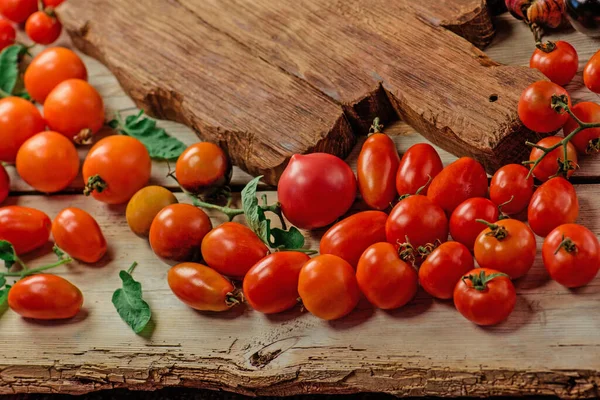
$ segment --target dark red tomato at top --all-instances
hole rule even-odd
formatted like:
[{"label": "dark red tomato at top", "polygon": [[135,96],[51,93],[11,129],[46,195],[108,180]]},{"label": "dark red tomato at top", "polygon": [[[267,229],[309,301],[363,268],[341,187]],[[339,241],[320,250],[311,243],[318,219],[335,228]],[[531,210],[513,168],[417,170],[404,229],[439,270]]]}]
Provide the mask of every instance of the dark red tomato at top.
[{"label": "dark red tomato at top", "polygon": [[399,195],[414,194],[422,187],[425,188],[419,193],[426,196],[430,181],[438,175],[443,169],[443,164],[439,155],[435,149],[430,145],[426,143],[420,143],[412,146],[406,151],[401,159],[396,177],[396,190]]},{"label": "dark red tomato at top", "polygon": [[559,130],[565,123],[569,116],[566,112],[556,112],[552,105],[552,98],[554,95],[561,96],[567,96],[569,106],[571,101],[566,90],[560,86],[552,82],[546,81],[537,81],[526,88],[521,95],[518,105],[518,114],[520,119],[527,128],[537,132],[548,133]]},{"label": "dark red tomato at top", "polygon": [[477,237],[481,231],[485,230],[486,226],[475,220],[480,219],[487,221],[497,221],[499,216],[498,207],[489,199],[477,197],[466,200],[457,207],[451,215],[449,224],[451,237],[456,241],[462,244],[472,251]]},{"label": "dark red tomato at top", "polygon": [[563,224],[575,222],[579,214],[579,204],[576,192],[572,184],[562,177],[555,177],[542,184],[534,193],[528,208],[528,219],[530,227],[536,235],[543,237],[547,236],[553,229]]},{"label": "dark red tomato at top", "polygon": [[375,133],[366,140],[362,148],[358,158],[357,170],[358,184],[361,195],[366,204],[370,207],[379,210],[387,209],[397,196],[394,184],[399,163],[399,158],[395,144],[391,138],[385,134],[381,133]]},{"label": "dark red tomato at top", "polygon": [[553,82],[559,85],[563,86],[569,83],[573,78],[577,72],[579,60],[577,52],[573,46],[567,42],[563,41],[539,43],[530,60],[530,67],[540,71]]}]

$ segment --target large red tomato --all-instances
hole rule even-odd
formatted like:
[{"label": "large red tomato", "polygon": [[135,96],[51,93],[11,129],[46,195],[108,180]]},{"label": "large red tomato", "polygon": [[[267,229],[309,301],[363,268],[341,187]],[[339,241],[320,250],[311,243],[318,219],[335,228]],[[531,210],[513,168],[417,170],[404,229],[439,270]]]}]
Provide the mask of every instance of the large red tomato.
[{"label": "large red tomato", "polygon": [[38,0],[2,0],[0,3],[0,12],[3,16],[12,21],[18,23],[22,23],[26,21],[30,15],[37,11],[38,11]]},{"label": "large red tomato", "polygon": [[0,240],[4,240],[10,242],[13,246],[17,255],[21,255],[37,249],[47,243],[51,232],[51,219],[44,213],[36,209],[19,206],[8,206],[0,208]]},{"label": "large red tomato", "polygon": [[563,41],[555,41],[557,42],[538,43],[537,48],[532,55],[530,62],[530,67],[537,69],[549,78],[553,82],[559,85],[563,86],[569,83],[573,78],[577,72],[579,60],[577,52],[573,46],[567,42]]},{"label": "large red tomato", "polygon": [[443,170],[443,163],[437,151],[430,145],[426,143],[421,143],[411,146],[406,152],[401,159],[396,177],[396,190],[399,195],[414,194],[422,187],[425,187],[420,194],[427,195],[430,180],[436,177]]},{"label": "large red tomato", "polygon": [[457,242],[450,241],[442,244],[431,253],[427,257],[420,267],[418,273],[420,285],[432,296],[441,299],[452,299],[454,290],[457,283],[463,276],[474,268],[474,261],[469,249],[462,244]]},{"label": "large red tomato", "polygon": [[[576,134],[570,142],[577,150],[581,154],[589,154],[598,153],[600,150],[600,128],[589,128],[583,130]],[[571,109],[575,116],[583,122],[590,123],[600,123],[600,104],[589,102],[582,102],[573,106]],[[569,117],[563,128],[564,135],[567,136],[575,130],[579,125],[573,118]]]},{"label": "large red tomato", "polygon": [[473,250],[475,242],[479,233],[485,229],[485,225],[477,221],[478,219],[488,221],[497,221],[499,217],[498,207],[494,203],[488,199],[476,197],[466,200],[457,207],[452,214],[449,222],[450,234],[454,240],[466,246],[469,250]]},{"label": "large red tomato", "polygon": [[375,133],[368,138],[364,143],[358,158],[357,170],[358,184],[361,195],[366,204],[372,208],[379,210],[383,210],[387,209],[397,196],[394,184],[399,163],[399,157],[395,144],[391,138],[385,134],[381,133]]},{"label": "large red tomato", "polygon": [[525,89],[521,95],[518,105],[518,115],[523,124],[529,129],[537,132],[548,133],[556,131],[562,127],[570,116],[565,112],[556,112],[552,106],[552,95],[567,96],[570,107],[571,101],[566,90],[560,86],[552,82],[546,81],[539,81],[532,84]]},{"label": "large red tomato", "polygon": [[498,169],[492,178],[490,185],[490,199],[498,206],[502,206],[502,212],[511,215],[515,215],[526,209],[533,194],[534,188],[533,176],[528,176],[529,169],[519,164],[509,164]]},{"label": "large red tomato", "polygon": [[547,236],[553,229],[563,224],[575,222],[579,214],[579,204],[576,192],[572,184],[562,177],[555,177],[542,184],[534,193],[528,208],[528,219],[530,227],[536,235],[543,237]]}]

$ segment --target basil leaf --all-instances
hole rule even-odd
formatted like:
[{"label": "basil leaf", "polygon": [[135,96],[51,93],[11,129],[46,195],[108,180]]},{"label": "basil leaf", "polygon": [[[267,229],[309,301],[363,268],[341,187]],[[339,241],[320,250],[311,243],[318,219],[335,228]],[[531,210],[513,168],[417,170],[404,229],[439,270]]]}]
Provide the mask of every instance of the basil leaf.
[{"label": "basil leaf", "polygon": [[18,259],[13,246],[9,241],[0,240],[0,260],[4,261],[6,268],[10,269]]},{"label": "basil leaf", "polygon": [[[12,286],[11,285],[7,285],[2,289],[0,289],[0,308],[2,308],[7,302],[9,292]],[[2,312],[1,309],[0,312]]]},{"label": "basil leaf", "polygon": [[0,89],[8,94],[12,94],[19,79],[20,74],[19,67],[19,59],[25,48],[23,45],[16,44],[6,47],[0,54]]},{"label": "basil leaf", "polygon": [[142,287],[140,283],[134,280],[129,272],[122,270],[119,274],[123,284],[123,287],[115,291],[112,297],[112,302],[121,317],[132,329],[136,333],[140,333],[147,325],[151,318],[151,311],[149,305],[142,299]]},{"label": "basil leaf", "polygon": [[271,233],[273,240],[270,244],[272,248],[275,248],[290,250],[299,249],[303,247],[305,243],[305,239],[303,235],[296,227],[293,226],[287,231],[277,228],[271,229]]},{"label": "basil leaf", "polygon": [[262,176],[258,176],[249,182],[244,188],[241,193],[242,202],[242,206],[248,226],[254,231],[265,244],[269,245],[270,231],[270,221],[265,216],[263,210],[259,207],[256,193],[258,184]]}]

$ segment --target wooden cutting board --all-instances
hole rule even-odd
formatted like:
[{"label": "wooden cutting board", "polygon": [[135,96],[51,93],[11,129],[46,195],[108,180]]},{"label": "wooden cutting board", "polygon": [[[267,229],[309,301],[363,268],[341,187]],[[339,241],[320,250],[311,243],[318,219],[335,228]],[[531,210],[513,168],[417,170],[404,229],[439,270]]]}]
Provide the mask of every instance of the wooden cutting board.
[{"label": "wooden cutting board", "polygon": [[433,142],[455,154],[472,156],[481,161],[490,172],[509,162],[522,161],[527,152],[523,142],[537,138],[519,122],[516,110],[519,95],[528,84],[543,77],[540,73],[522,67],[500,66],[469,42],[481,47],[489,43],[494,33],[484,0],[208,0],[70,0],[60,12],[64,23],[78,48],[107,64],[139,106],[155,116],[182,122],[196,130],[201,139],[217,142],[228,151],[235,164],[254,175],[264,175],[267,183],[275,184],[291,154],[322,151],[346,157],[356,142],[356,135],[366,135],[375,115],[385,123],[401,118]]}]

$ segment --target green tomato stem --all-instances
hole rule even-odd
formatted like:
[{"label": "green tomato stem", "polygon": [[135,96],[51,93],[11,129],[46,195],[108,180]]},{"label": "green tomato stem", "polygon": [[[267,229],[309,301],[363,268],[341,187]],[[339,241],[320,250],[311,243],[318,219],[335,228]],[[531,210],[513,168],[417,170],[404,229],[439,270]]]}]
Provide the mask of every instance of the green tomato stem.
[{"label": "green tomato stem", "polygon": [[487,284],[492,280],[498,277],[510,277],[504,273],[493,273],[486,276],[485,271],[482,270],[479,275],[471,275],[463,276],[462,281],[466,281],[467,279],[471,281],[473,288],[479,291],[483,291],[487,289]]},{"label": "green tomato stem", "polygon": [[136,267],[137,267],[138,264],[137,261],[133,262],[132,264],[127,271],[127,273],[131,275]]},{"label": "green tomato stem", "polygon": [[73,261],[73,259],[69,257],[51,264],[36,268],[32,269],[28,269],[24,268],[21,272],[9,272],[0,274],[5,277],[18,277],[22,278],[42,272],[51,269],[55,268]]}]

